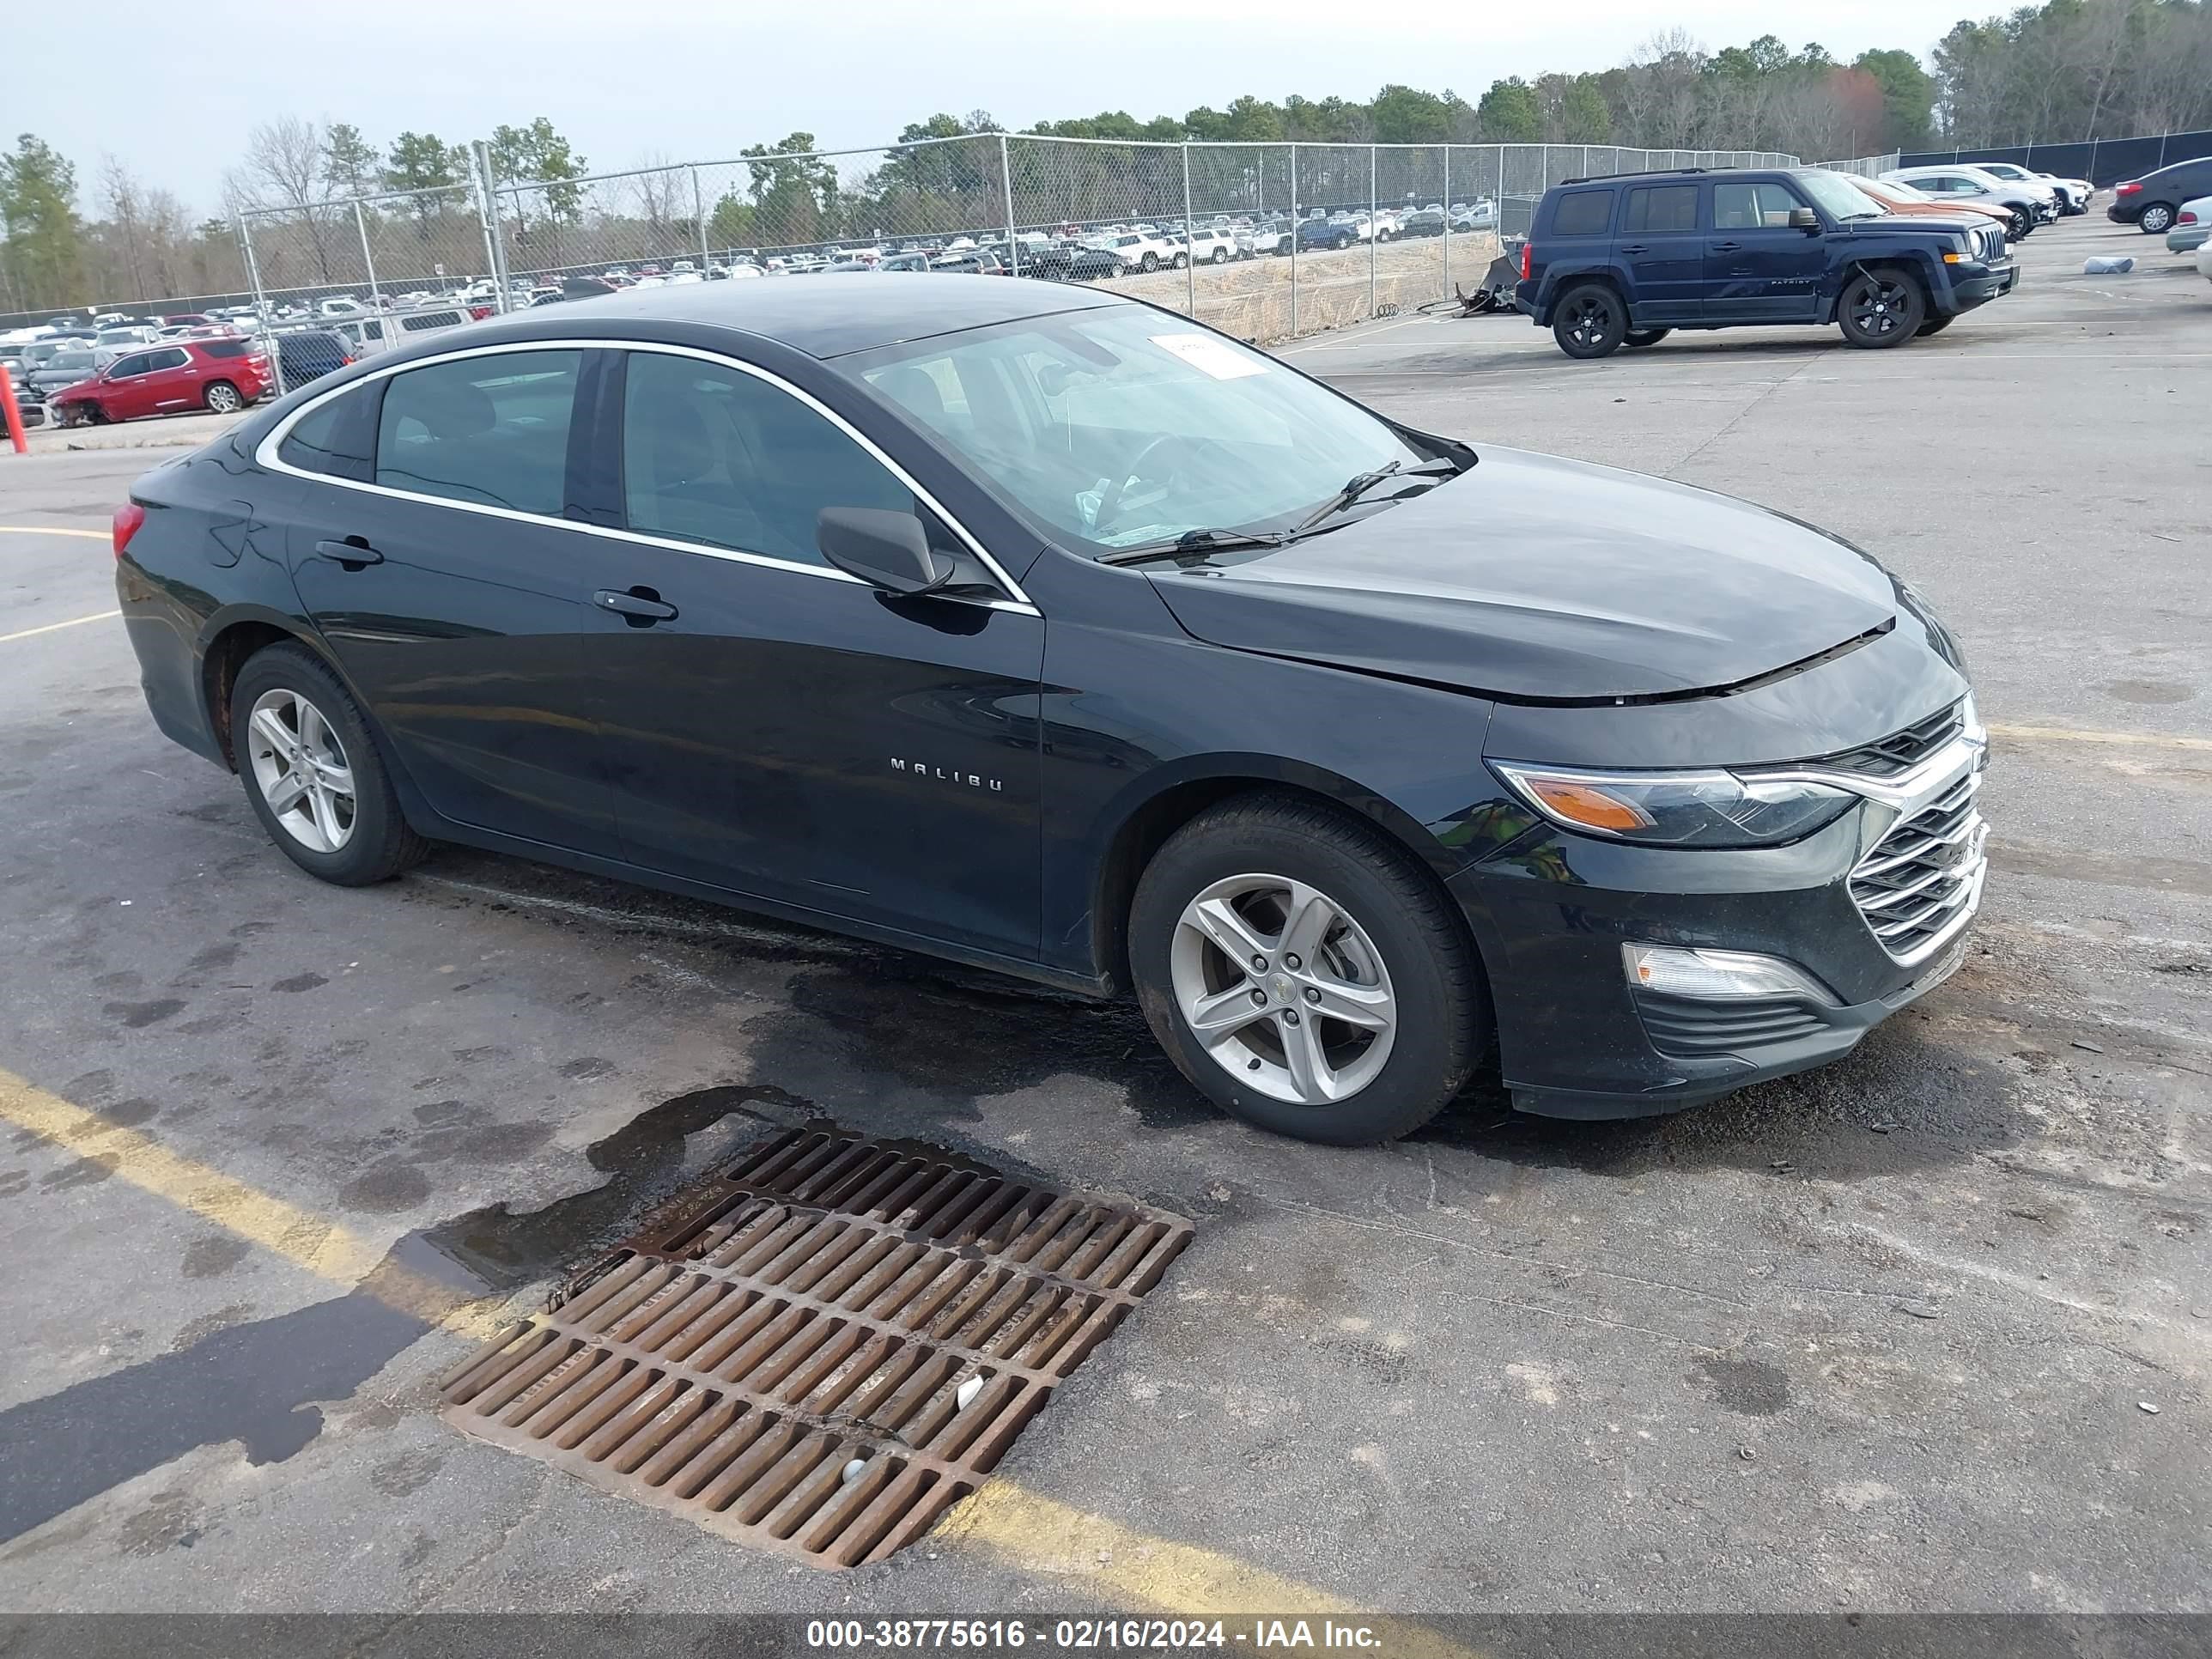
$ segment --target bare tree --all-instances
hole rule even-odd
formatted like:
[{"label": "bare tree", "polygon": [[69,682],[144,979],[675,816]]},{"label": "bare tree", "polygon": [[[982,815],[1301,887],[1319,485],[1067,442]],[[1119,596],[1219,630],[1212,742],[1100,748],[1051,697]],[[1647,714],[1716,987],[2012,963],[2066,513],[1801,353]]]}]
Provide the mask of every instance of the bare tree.
[{"label": "bare tree", "polygon": [[326,137],[317,124],[286,114],[251,129],[242,165],[232,176],[239,193],[251,207],[289,209],[300,214],[319,276],[326,283],[333,281],[329,252],[333,210],[323,206]]}]

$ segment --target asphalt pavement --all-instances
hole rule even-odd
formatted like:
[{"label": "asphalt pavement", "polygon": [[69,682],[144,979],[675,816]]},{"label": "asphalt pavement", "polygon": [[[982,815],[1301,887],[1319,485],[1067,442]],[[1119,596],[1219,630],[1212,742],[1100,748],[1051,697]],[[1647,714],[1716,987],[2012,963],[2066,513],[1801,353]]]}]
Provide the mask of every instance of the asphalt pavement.
[{"label": "asphalt pavement", "polygon": [[[1136,1013],[517,861],[451,849],[386,888],[321,887],[267,845],[235,781],[158,736],[114,610],[106,518],[149,456],[106,451],[0,457],[0,1571],[6,1609],[793,1611],[1336,1606],[1398,1613],[1662,1610],[2208,1612],[2212,1263],[2212,614],[2202,574],[2212,540],[2212,288],[2148,240],[2091,217],[2033,238],[2021,292],[1900,351],[1850,351],[1831,329],[1684,335],[1597,363],[1572,362],[1523,319],[1405,317],[1293,345],[1285,356],[1397,416],[1441,431],[1632,467],[1741,495],[1841,531],[1917,583],[1962,637],[1995,738],[1990,891],[1962,971],[1839,1064],[1666,1119],[1589,1126],[1513,1117],[1490,1081],[1413,1140],[1353,1152],[1276,1140],[1219,1118],[1160,1059]],[[1179,1212],[1197,1233],[1162,1285],[1024,1431],[981,1502],[888,1564],[830,1575],[719,1538],[447,1428],[433,1384],[489,1319],[434,1323],[356,1288],[389,1246],[442,1227],[505,1249],[520,1307],[666,1190],[766,1127],[821,1119]],[[2082,277],[2081,258],[2117,250],[2142,260],[2130,277]]]}]

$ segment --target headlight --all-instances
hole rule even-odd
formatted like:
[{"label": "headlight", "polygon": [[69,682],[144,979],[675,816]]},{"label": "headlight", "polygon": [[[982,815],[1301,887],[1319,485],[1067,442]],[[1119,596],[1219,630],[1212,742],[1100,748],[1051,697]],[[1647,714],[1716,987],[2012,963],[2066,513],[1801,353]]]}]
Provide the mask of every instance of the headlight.
[{"label": "headlight", "polygon": [[1595,772],[1493,761],[1491,765],[1523,799],[1550,820],[1573,830],[1615,840],[1679,847],[1738,848],[1789,842],[1810,834],[1840,817],[1859,797],[1826,784],[1739,776],[1726,770],[1671,772]]}]

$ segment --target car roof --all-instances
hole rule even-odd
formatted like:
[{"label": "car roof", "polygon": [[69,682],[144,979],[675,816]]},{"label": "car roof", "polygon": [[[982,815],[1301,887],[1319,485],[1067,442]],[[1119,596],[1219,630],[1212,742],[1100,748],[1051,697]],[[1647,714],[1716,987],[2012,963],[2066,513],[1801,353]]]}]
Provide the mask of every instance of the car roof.
[{"label": "car roof", "polygon": [[671,285],[595,296],[488,322],[486,339],[573,337],[581,323],[618,336],[626,324],[702,325],[761,337],[822,360],[893,343],[1040,316],[1133,302],[1097,289],[955,274],[915,273],[896,283],[878,285],[820,285],[801,279]]}]

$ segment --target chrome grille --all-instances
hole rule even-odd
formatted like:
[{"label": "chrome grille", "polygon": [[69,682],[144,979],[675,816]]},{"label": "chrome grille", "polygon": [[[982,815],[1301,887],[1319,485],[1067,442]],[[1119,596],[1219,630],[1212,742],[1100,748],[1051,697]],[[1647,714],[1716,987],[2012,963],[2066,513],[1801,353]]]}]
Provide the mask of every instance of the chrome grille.
[{"label": "chrome grille", "polygon": [[1970,769],[1928,805],[1894,823],[1854,868],[1849,881],[1852,898],[1878,939],[1893,957],[1909,963],[1929,953],[1961,924],[1978,900],[1986,862],[1983,850],[1987,828],[1974,804],[1982,774]]},{"label": "chrome grille", "polygon": [[1963,727],[1963,702],[1948,705],[1890,736],[1813,763],[1827,768],[1875,778],[1890,778],[1904,774],[1950,742]]}]

